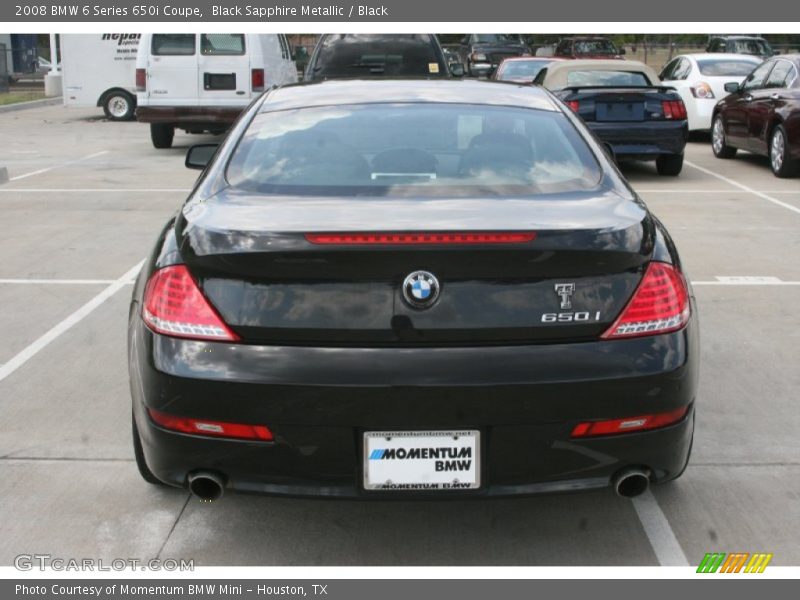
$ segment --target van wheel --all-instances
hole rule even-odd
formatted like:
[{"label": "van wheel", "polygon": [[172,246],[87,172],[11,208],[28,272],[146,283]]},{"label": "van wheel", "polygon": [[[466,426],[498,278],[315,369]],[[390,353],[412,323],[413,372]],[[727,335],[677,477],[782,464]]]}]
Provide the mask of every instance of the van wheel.
[{"label": "van wheel", "polygon": [[682,153],[678,155],[663,155],[658,157],[656,161],[656,165],[659,175],[666,176],[675,176],[679,175],[682,169],[683,162],[684,158]]},{"label": "van wheel", "polygon": [[151,139],[154,147],[160,149],[170,148],[173,142],[175,129],[172,125],[154,123],[150,125]]},{"label": "van wheel", "polygon": [[116,90],[108,93],[105,97],[102,104],[105,115],[109,120],[116,121],[127,121],[133,119],[135,110],[135,100],[133,96],[124,90]]}]

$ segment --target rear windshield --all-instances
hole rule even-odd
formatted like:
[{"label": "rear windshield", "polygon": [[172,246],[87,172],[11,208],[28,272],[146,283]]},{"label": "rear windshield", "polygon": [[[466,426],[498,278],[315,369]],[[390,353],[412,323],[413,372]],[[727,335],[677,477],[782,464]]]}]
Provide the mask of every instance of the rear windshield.
[{"label": "rear windshield", "polygon": [[519,35],[509,34],[477,34],[473,36],[473,41],[476,43],[510,44],[521,44],[522,42]]},{"label": "rear windshield", "polygon": [[155,56],[190,56],[195,54],[195,34],[153,34],[151,45],[151,54]]},{"label": "rear windshield", "polygon": [[245,38],[244,34],[201,34],[201,54],[211,56],[215,55],[228,56],[243,55],[245,52]]},{"label": "rear windshield", "polygon": [[615,46],[608,40],[599,39],[597,40],[578,40],[574,42],[574,52],[577,54],[616,54],[617,52]]},{"label": "rear windshield", "polygon": [[697,61],[699,70],[702,75],[711,76],[736,76],[743,77],[749,75],[760,62],[753,60],[725,59],[702,59]]},{"label": "rear windshield", "polygon": [[646,75],[641,72],[618,71],[606,70],[582,71],[578,70],[568,72],[567,77],[567,86],[615,86],[633,87],[650,86],[651,84]]},{"label": "rear windshield", "polygon": [[316,78],[382,76],[445,76],[447,72],[440,60],[429,35],[407,35],[397,34],[375,35],[354,35],[330,35],[325,38],[314,63],[312,76]]},{"label": "rear windshield", "polygon": [[539,72],[549,64],[549,61],[510,61],[504,64],[498,78],[502,80],[521,78],[533,80]]},{"label": "rear windshield", "polygon": [[772,52],[771,49],[767,43],[761,40],[732,40],[732,50],[729,46],[729,51],[737,53],[749,54],[763,56],[771,56]]},{"label": "rear windshield", "polygon": [[311,108],[261,113],[253,120],[228,164],[227,178],[232,185],[259,193],[330,195],[415,196],[533,195],[542,192],[572,191],[596,187],[602,172],[586,142],[561,112],[461,104],[417,104],[374,104]]}]

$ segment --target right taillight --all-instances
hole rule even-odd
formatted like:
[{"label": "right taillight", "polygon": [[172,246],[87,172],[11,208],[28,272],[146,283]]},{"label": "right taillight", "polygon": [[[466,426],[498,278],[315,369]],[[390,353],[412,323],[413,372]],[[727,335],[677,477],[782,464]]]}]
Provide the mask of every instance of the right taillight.
[{"label": "right taillight", "polygon": [[251,87],[254,92],[258,91],[259,92],[264,90],[265,82],[265,76],[264,69],[257,68],[251,70]]},{"label": "right taillight", "polygon": [[142,316],[146,324],[156,333],[183,338],[218,341],[239,341],[238,336],[232,332],[202,293],[185,265],[173,265],[158,270],[150,278],[145,289]]},{"label": "right taillight", "polygon": [[661,262],[651,262],[648,267],[635,293],[613,325],[602,335],[602,339],[612,339],[654,335],[675,331],[685,327],[690,315],[690,305],[687,285],[682,274],[672,265]]},{"label": "right taillight", "polygon": [[146,69],[142,68],[137,68],[135,72],[135,82],[137,91],[146,91],[146,82],[147,76]]}]

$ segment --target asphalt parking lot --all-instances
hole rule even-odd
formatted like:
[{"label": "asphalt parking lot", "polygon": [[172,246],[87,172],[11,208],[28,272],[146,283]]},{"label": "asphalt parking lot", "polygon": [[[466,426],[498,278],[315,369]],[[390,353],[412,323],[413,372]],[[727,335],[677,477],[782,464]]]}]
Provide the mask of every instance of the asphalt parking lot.
[{"label": "asphalt parking lot", "polygon": [[177,209],[197,174],[182,167],[185,148],[202,138],[178,134],[174,149],[154,151],[144,124],[104,122],[96,110],[71,110],[53,106],[0,114],[0,168],[7,167],[10,181],[0,187],[0,565],[12,565],[16,554],[45,554],[65,558],[193,558],[196,565],[697,565],[707,551],[772,552],[774,565],[800,565],[800,414],[797,391],[800,387],[800,179],[778,180],[763,159],[745,155],[731,162],[714,159],[707,140],[690,142],[684,171],[679,178],[660,178],[651,164],[625,168],[630,181],[673,234],[699,301],[702,344],[701,382],[693,458],[683,478],[630,501],[607,492],[489,501],[363,503],[227,495],[218,503],[202,504],[182,490],[151,487],[140,479],[133,461],[125,338],[131,280],[165,220]]}]

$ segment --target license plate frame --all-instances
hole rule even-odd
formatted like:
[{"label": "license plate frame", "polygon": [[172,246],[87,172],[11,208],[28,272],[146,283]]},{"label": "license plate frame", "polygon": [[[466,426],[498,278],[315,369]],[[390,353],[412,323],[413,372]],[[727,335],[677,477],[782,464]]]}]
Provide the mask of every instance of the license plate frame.
[{"label": "license plate frame", "polygon": [[[368,492],[462,492],[479,490],[482,484],[481,458],[482,454],[482,440],[481,431],[477,429],[441,430],[367,431],[362,433],[362,488]],[[445,463],[440,471],[437,462]],[[468,460],[468,468],[464,468]]]}]

